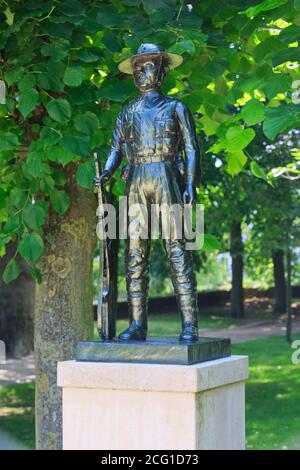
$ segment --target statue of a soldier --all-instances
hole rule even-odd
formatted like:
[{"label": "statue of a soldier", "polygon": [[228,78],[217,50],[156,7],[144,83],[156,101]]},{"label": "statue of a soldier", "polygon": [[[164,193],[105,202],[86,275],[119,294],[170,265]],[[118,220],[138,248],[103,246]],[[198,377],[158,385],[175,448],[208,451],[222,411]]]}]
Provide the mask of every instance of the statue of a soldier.
[{"label": "statue of a soldier", "polygon": [[[141,92],[140,96],[123,107],[116,120],[110,151],[100,179],[104,184],[110,179],[124,156],[128,161],[126,172],[126,194],[128,198],[128,207],[139,202],[148,208],[151,204],[193,204],[195,199],[195,186],[199,185],[200,173],[200,154],[197,142],[194,123],[190,112],[184,104],[170,96],[163,95],[160,90],[161,85],[169,70],[181,64],[183,58],[176,54],[167,53],[159,46],[152,44],[142,44],[135,55],[119,64],[120,71],[133,75],[135,84]],[[149,279],[149,261],[150,239],[126,236],[126,277],[130,324],[128,328],[119,335],[119,340],[145,340],[147,335],[147,299]],[[196,286],[191,253],[185,249],[185,239],[172,236],[163,240],[170,266],[172,280],[182,321],[182,329],[179,339],[193,341],[198,339]],[[134,220],[135,214],[131,214],[129,209],[127,217],[128,227]],[[182,186],[178,180],[182,177]],[[99,184],[97,177],[94,183]]]}]

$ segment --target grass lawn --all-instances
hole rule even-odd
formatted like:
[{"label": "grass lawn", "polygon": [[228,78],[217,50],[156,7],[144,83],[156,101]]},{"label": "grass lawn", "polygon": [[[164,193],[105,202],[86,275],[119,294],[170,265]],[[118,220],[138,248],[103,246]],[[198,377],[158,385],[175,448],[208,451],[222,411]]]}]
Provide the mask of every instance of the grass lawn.
[{"label": "grass lawn", "polygon": [[[242,343],[233,346],[233,354],[249,355],[250,363],[250,376],[246,388],[246,405],[247,445],[248,449],[300,449],[300,402],[299,398],[300,386],[300,365],[292,365],[291,360],[292,349],[282,337],[272,337],[270,338]],[[29,448],[34,448],[34,384],[23,384],[0,388],[0,428],[9,432]],[[162,333],[167,334],[173,334],[177,332],[178,326],[177,319],[172,327],[156,318],[152,323],[152,334]],[[127,321],[120,325],[118,330],[126,327]]]},{"label": "grass lawn", "polygon": [[18,384],[4,387],[0,387],[0,429],[6,431],[12,435],[15,439],[20,441],[25,446],[31,449],[35,448],[35,439],[34,396],[35,383],[29,383],[27,384]]},{"label": "grass lawn", "polygon": [[[247,445],[248,449],[274,450],[279,449],[300,449],[300,365],[292,365],[291,356],[294,351],[284,338],[276,336],[265,339],[257,340],[233,345],[233,354],[248,355],[250,364],[250,376],[246,388],[246,423]],[[295,335],[294,339],[300,338]]]}]

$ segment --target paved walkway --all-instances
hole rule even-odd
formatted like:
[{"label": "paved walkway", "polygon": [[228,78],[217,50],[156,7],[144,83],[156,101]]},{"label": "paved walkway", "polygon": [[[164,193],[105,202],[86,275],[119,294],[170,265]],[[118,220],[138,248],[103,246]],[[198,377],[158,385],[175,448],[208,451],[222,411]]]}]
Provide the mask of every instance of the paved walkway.
[{"label": "paved walkway", "polygon": [[5,364],[0,363],[0,386],[3,386],[11,384],[31,382],[35,379],[35,370],[34,357],[32,354],[21,359],[8,359]]},{"label": "paved walkway", "polygon": [[[286,330],[285,321],[283,320],[279,320],[275,321],[259,321],[254,323],[250,323],[242,326],[225,328],[224,329],[208,330],[201,333],[201,330],[199,335],[204,336],[230,338],[232,343],[236,343],[264,338],[266,337],[273,336],[285,335]],[[294,320],[292,327],[293,334],[300,332],[300,320]]]}]

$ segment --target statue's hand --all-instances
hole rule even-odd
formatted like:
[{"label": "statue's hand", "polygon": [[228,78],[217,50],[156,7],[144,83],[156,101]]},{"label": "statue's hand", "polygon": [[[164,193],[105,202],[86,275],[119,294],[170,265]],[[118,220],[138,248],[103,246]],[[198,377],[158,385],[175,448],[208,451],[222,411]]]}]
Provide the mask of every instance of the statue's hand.
[{"label": "statue's hand", "polygon": [[101,184],[106,184],[110,179],[112,175],[110,171],[106,170],[104,170],[100,177],[101,178],[94,177],[93,182],[94,180],[94,185],[98,187]]},{"label": "statue's hand", "polygon": [[194,188],[192,184],[187,184],[183,193],[183,203],[186,204],[194,204],[195,202],[195,192]]}]

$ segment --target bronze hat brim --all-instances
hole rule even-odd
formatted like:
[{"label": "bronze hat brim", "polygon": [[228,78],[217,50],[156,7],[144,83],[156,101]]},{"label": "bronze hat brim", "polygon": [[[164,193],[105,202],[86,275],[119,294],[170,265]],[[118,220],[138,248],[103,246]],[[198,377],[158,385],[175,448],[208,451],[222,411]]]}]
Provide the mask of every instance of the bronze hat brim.
[{"label": "bronze hat brim", "polygon": [[127,59],[126,59],[118,64],[118,67],[121,72],[128,74],[133,74],[132,61],[136,58],[146,57],[150,57],[162,55],[168,58],[168,65],[170,69],[172,69],[180,65],[183,61],[183,57],[177,54],[164,52],[151,52],[153,53],[145,52],[147,53],[137,54],[132,56]]}]

